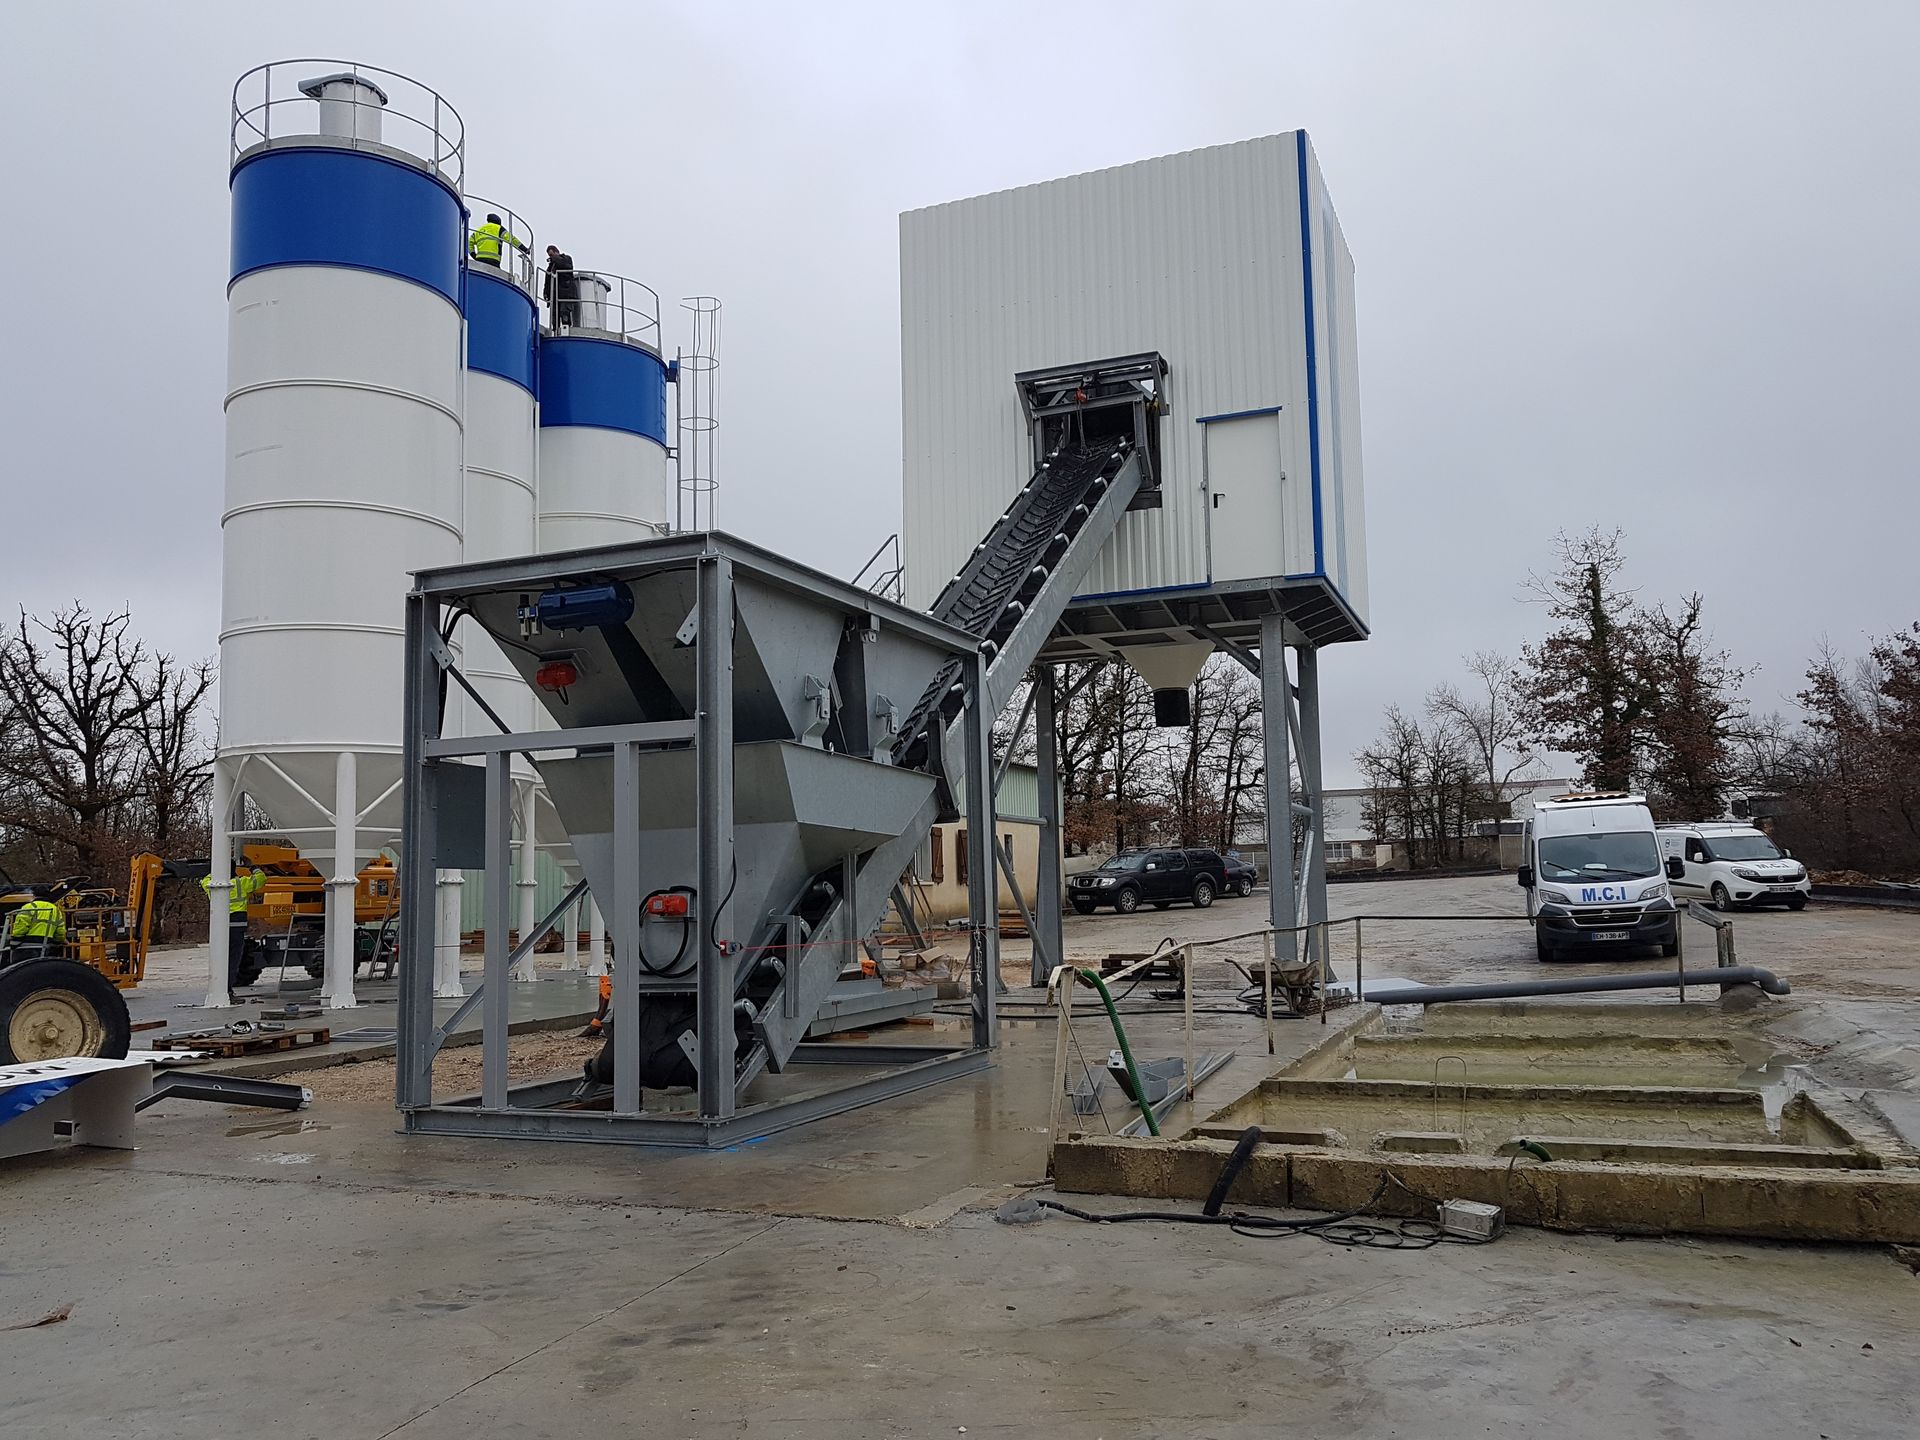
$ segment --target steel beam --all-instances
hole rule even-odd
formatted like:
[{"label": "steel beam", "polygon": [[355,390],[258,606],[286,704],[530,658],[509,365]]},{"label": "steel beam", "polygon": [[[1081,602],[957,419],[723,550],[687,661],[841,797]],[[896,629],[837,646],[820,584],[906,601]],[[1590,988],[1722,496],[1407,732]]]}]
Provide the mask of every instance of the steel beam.
[{"label": "steel beam", "polygon": [[1292,765],[1289,742],[1293,721],[1293,698],[1285,660],[1285,618],[1277,613],[1262,617],[1260,654],[1263,708],[1262,719],[1266,789],[1266,821],[1269,879],[1269,917],[1272,928],[1289,931],[1297,924],[1293,845],[1294,822],[1291,794]]},{"label": "steel beam", "polygon": [[705,1120],[725,1120],[735,1111],[734,945],[731,924],[725,913],[734,882],[733,689],[734,594],[732,562],[722,556],[703,557],[698,568],[696,665],[697,785],[697,1018],[700,1115]]},{"label": "steel beam", "polygon": [[[1308,843],[1302,866],[1304,874],[1305,923],[1317,927],[1327,919],[1324,797],[1321,756],[1320,695],[1317,648],[1309,645],[1296,648],[1298,679],[1299,766],[1307,805],[1312,814],[1307,827]],[[1308,931],[1308,944],[1319,943],[1323,980],[1331,978],[1331,965],[1324,931]]]},{"label": "steel beam", "polygon": [[485,843],[486,875],[482,999],[482,1104],[490,1109],[503,1109],[508,1105],[507,1061],[510,1001],[508,981],[513,893],[510,881],[512,870],[512,767],[509,755],[498,754],[487,757],[485,776]]},{"label": "steel beam", "polygon": [[[992,1056],[983,1049],[953,1051],[845,1085],[755,1107],[715,1122],[692,1116],[649,1116],[578,1110],[527,1108],[528,1104],[557,1099],[553,1087],[529,1087],[540,1092],[521,1094],[522,1106],[490,1114],[471,1106],[442,1105],[409,1111],[404,1118],[406,1132],[488,1138],[531,1138],[614,1144],[646,1144],[687,1148],[720,1149],[920,1090],[992,1066]],[[570,1094],[577,1084],[569,1080],[565,1087]]]},{"label": "steel beam", "polygon": [[433,893],[438,845],[437,800],[437,766],[425,759],[425,744],[440,731],[437,672],[425,639],[437,633],[439,606],[421,595],[408,596],[405,611],[405,668],[403,682],[403,785],[404,841],[400,853],[400,954],[396,1051],[396,1103],[402,1110],[430,1104],[433,1050],[429,1043],[433,1017],[433,908],[428,899]]},{"label": "steel beam", "polygon": [[485,756],[496,753],[546,753],[607,746],[624,742],[663,744],[693,740],[695,728],[693,721],[665,721],[583,727],[552,731],[506,733],[471,737],[434,738],[427,743],[424,754],[433,759]]},{"label": "steel beam", "polygon": [[969,885],[973,1033],[975,1046],[986,1048],[997,1043],[996,997],[999,986],[999,939],[995,852],[999,851],[994,793],[991,781],[991,733],[995,709],[990,700],[987,665],[977,653],[967,659],[968,693],[962,719],[965,750],[966,810],[968,825]]},{"label": "steel beam", "polygon": [[640,998],[639,937],[640,799],[638,777],[640,747],[631,741],[614,747],[613,804],[614,880],[608,929],[612,950],[612,1017],[614,1060],[614,1108],[617,1113],[637,1115],[641,1108],[639,1021]]},{"label": "steel beam", "polygon": [[1056,716],[1057,683],[1053,666],[1044,663],[1036,667],[1034,687],[1037,698],[1035,714],[1040,829],[1030,979],[1035,988],[1046,985],[1051,965],[1064,963],[1062,851],[1063,847],[1059,785]]}]

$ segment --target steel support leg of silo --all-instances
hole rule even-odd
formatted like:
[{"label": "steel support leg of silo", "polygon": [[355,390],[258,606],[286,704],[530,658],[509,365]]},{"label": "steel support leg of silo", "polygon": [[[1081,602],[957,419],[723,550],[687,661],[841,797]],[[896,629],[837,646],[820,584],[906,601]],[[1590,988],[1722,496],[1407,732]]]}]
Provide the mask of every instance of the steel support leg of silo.
[{"label": "steel support leg of silo", "polygon": [[725,557],[708,555],[699,560],[696,647],[698,866],[696,898],[705,933],[697,973],[699,1108],[702,1119],[727,1119],[735,1110],[734,931],[726,910],[734,880],[733,563]]},{"label": "steel support leg of silo", "polygon": [[1291,796],[1292,763],[1289,743],[1292,720],[1293,696],[1285,658],[1284,619],[1276,613],[1262,618],[1260,653],[1269,884],[1270,925],[1277,931],[1290,932],[1297,923],[1294,863],[1294,819]]},{"label": "steel support leg of silo", "polygon": [[333,876],[327,881],[323,1003],[329,1009],[354,1008],[355,896],[357,885],[357,757],[349,750],[337,755],[333,817],[334,845]]},{"label": "steel support leg of silo", "polygon": [[460,955],[462,931],[462,903],[464,872],[460,870],[443,870],[438,872],[435,883],[438,895],[433,972],[433,993],[436,998],[461,998],[464,992],[460,974]]},{"label": "steel support leg of silo", "polygon": [[406,667],[403,685],[403,794],[405,842],[400,853],[399,984],[396,1048],[396,1103],[405,1110],[431,1104],[433,1000],[433,906],[430,901],[438,849],[437,820],[437,766],[425,757],[425,741],[440,734],[437,719],[438,675],[426,637],[437,636],[438,607],[418,596],[410,596],[406,608]]},{"label": "steel support leg of silo", "polygon": [[588,940],[588,975],[595,978],[609,974],[606,955],[605,926],[603,914],[597,899],[590,894],[587,900]]},{"label": "steel support leg of silo", "polygon": [[1304,858],[1306,920],[1310,927],[1309,939],[1321,948],[1316,958],[1326,978],[1330,978],[1330,955],[1326,947],[1324,925],[1327,918],[1325,855],[1325,812],[1322,769],[1320,711],[1320,690],[1317,647],[1303,646],[1295,650],[1298,675],[1299,767],[1305,802],[1311,814],[1306,818],[1309,838],[1308,852]]},{"label": "steel support leg of silo", "polygon": [[215,760],[211,780],[210,813],[211,820],[209,884],[207,894],[209,930],[207,987],[204,1004],[211,1009],[230,1005],[229,903],[232,881],[232,846],[230,828],[234,797],[231,771],[226,762]]},{"label": "steel support leg of silo", "polygon": [[977,653],[967,659],[967,692],[963,720],[971,963],[973,1039],[975,1047],[986,1048],[997,1044],[997,993],[999,986],[999,939],[997,871],[994,851],[998,848],[993,779],[992,722],[985,662]]},{"label": "steel support leg of silo", "polygon": [[[516,927],[520,942],[524,945],[537,922],[537,852],[535,844],[535,793],[532,781],[521,780],[515,782],[517,828],[515,889],[518,897]],[[513,968],[512,979],[521,982],[536,982],[538,978],[533,949],[529,950]]]},{"label": "steel support leg of silo", "polygon": [[1048,979],[1047,966],[1065,964],[1062,915],[1063,886],[1061,809],[1059,788],[1056,719],[1057,688],[1054,667],[1043,664],[1035,672],[1036,699],[1035,716],[1040,828],[1034,915],[1037,927],[1032,942],[1031,985],[1043,988]]}]

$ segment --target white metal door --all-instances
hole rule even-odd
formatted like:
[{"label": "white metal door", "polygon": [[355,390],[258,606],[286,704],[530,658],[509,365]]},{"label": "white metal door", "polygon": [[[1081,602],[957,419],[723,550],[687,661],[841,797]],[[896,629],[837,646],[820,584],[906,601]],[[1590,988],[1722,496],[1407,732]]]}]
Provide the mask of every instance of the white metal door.
[{"label": "white metal door", "polygon": [[1284,555],[1284,492],[1286,481],[1282,460],[1281,414],[1269,412],[1205,423],[1204,456],[1211,582],[1263,578],[1274,575],[1277,557]]}]

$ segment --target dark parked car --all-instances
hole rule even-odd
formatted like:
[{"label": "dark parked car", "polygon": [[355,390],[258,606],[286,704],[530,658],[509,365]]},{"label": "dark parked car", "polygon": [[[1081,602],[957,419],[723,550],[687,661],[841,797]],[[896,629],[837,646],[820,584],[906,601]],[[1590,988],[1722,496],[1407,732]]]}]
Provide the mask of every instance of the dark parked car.
[{"label": "dark parked car", "polygon": [[1213,850],[1153,849],[1121,853],[1108,859],[1098,870],[1074,876],[1068,886],[1069,897],[1077,912],[1088,915],[1101,905],[1111,905],[1119,914],[1133,913],[1143,902],[1161,910],[1181,901],[1204,909],[1229,887],[1223,858]]},{"label": "dark parked car", "polygon": [[1243,898],[1250,895],[1258,881],[1258,870],[1254,863],[1233,855],[1223,857],[1228,892]]}]

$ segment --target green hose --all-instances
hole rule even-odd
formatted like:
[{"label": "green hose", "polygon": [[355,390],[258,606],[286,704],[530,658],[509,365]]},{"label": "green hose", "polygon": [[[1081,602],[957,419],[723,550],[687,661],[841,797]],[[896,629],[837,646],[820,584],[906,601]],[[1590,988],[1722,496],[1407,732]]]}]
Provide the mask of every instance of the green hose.
[{"label": "green hose", "polygon": [[1150,1105],[1145,1096],[1145,1090],[1112,996],[1102,977],[1095,971],[1088,969],[1075,969],[1079,978],[1096,989],[1102,1000],[1113,1027],[1119,1049],[1122,1055],[1131,1086],[1149,1134],[1157,1138],[1160,1132]]}]

